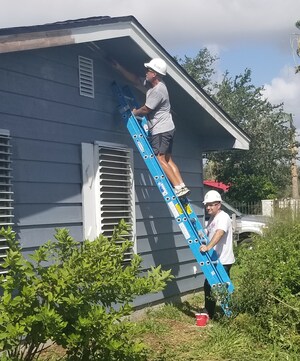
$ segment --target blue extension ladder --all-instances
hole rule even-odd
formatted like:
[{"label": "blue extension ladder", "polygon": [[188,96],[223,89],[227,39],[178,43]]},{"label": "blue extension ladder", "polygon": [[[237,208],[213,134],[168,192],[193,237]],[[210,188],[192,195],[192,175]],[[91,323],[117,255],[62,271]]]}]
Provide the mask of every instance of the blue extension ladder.
[{"label": "blue extension ladder", "polygon": [[213,249],[208,252],[200,253],[200,245],[209,243],[209,241],[204,230],[187,197],[182,198],[178,198],[175,193],[171,184],[165,174],[153,152],[152,148],[147,139],[147,121],[145,117],[136,117],[132,114],[131,109],[139,107],[129,87],[126,86],[122,88],[114,81],[112,86],[119,103],[118,108],[123,118],[127,123],[127,128],[130,134],[150,172],[170,211],[173,215],[194,256],[206,278],[216,295],[219,295],[219,300],[226,316],[230,316],[231,312],[228,305],[229,298],[234,289],[233,285],[223,266],[219,261],[216,253]]}]

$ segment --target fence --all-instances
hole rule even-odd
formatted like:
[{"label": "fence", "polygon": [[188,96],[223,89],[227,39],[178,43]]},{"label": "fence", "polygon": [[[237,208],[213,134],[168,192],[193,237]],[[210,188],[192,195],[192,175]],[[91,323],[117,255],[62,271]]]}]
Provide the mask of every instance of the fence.
[{"label": "fence", "polygon": [[261,215],[262,213],[262,202],[251,202],[247,203],[233,202],[227,202],[233,207],[243,214],[256,215]]},{"label": "fence", "polygon": [[276,211],[278,210],[282,210],[286,209],[290,210],[295,214],[299,214],[300,212],[300,199],[282,199],[280,200],[262,200],[262,213],[263,215],[272,216],[276,215]]},{"label": "fence", "polygon": [[290,210],[295,214],[300,214],[300,199],[292,199],[270,200],[263,200],[259,202],[255,202],[243,203],[224,200],[231,205],[230,206],[236,209],[243,214],[254,215],[259,215],[274,216],[278,210],[286,209]]}]

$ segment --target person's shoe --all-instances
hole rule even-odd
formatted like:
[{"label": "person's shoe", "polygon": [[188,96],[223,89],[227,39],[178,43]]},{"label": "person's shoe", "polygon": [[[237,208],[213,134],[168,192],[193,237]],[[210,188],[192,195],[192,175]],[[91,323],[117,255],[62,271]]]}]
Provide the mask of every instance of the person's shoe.
[{"label": "person's shoe", "polygon": [[191,192],[185,185],[184,187],[183,187],[178,190],[175,189],[176,196],[180,198],[188,196]]}]

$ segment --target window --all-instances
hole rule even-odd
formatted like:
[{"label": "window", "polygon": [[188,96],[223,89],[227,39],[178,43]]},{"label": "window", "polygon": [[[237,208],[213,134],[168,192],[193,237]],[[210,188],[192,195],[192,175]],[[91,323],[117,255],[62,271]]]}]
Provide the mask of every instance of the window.
[{"label": "window", "polygon": [[[13,224],[13,208],[12,203],[13,201],[12,196],[13,196],[11,180],[12,176],[11,175],[11,142],[10,144],[11,139],[8,131],[0,129],[0,228],[14,225]],[[3,261],[6,256],[6,252],[9,248],[5,239],[0,236],[0,273],[6,273],[6,270],[1,269],[1,265]]]},{"label": "window", "polygon": [[[133,170],[133,155],[131,150],[125,146],[109,143],[99,143],[93,144],[82,143],[83,188],[83,219],[84,237],[91,240],[95,238],[101,233],[107,237],[111,236],[114,228],[122,218],[130,227],[128,238],[133,241],[135,240],[135,204],[134,193]],[[127,255],[126,260],[130,260],[133,249]]]},{"label": "window", "polygon": [[79,85],[80,95],[88,97],[94,98],[94,82],[93,65],[93,61],[94,60],[80,56],[78,57],[79,67]]}]

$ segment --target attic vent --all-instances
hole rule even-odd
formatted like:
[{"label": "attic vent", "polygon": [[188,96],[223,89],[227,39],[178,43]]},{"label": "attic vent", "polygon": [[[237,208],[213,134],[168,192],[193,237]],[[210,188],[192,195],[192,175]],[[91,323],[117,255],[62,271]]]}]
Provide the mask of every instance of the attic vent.
[{"label": "attic vent", "polygon": [[94,80],[93,65],[93,61],[94,60],[80,56],[78,57],[79,67],[79,83],[80,95],[88,97],[94,98]]},{"label": "attic vent", "polygon": [[[114,228],[122,218],[130,227],[128,238],[133,241],[134,236],[134,206],[133,177],[131,159],[132,156],[129,149],[113,148],[99,145],[99,173],[100,195],[100,225],[101,233],[109,237],[111,236]],[[132,250],[125,256],[125,261],[129,261],[133,252]]]},{"label": "attic vent", "polygon": [[[0,130],[0,228],[4,227],[13,226],[13,208],[12,203],[13,201],[12,196],[13,196],[11,180],[12,176],[11,175],[11,148],[9,132],[5,130]],[[9,248],[7,243],[5,239],[0,236],[0,273],[6,273],[6,270],[1,269],[1,265],[6,256],[6,252]]]}]

